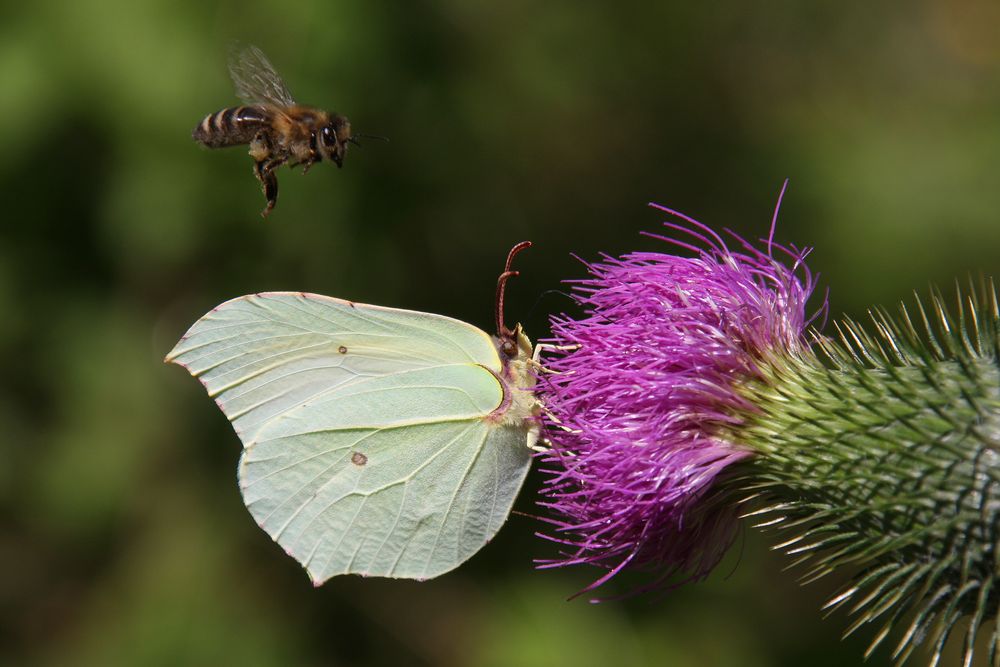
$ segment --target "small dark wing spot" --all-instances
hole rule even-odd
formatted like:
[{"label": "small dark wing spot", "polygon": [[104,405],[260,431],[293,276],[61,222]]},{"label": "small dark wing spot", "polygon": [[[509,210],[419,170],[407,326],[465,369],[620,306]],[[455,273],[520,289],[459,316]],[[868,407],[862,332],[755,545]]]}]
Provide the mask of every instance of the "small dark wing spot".
[{"label": "small dark wing spot", "polygon": [[365,465],[368,461],[368,457],[364,454],[360,452],[356,451],[352,453],[351,460],[352,463],[360,467]]},{"label": "small dark wing spot", "polygon": [[341,354],[346,354],[348,350],[347,350],[346,346],[341,345],[340,347],[339,345],[338,352]]}]

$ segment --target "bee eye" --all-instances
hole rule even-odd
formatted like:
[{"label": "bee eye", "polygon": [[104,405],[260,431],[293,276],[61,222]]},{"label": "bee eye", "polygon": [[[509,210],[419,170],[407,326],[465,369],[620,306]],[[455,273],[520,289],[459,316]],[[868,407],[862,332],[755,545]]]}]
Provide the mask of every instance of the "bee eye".
[{"label": "bee eye", "polygon": [[335,130],[332,127],[328,126],[323,128],[322,132],[322,136],[324,143],[328,145],[332,145],[336,143],[337,139]]}]

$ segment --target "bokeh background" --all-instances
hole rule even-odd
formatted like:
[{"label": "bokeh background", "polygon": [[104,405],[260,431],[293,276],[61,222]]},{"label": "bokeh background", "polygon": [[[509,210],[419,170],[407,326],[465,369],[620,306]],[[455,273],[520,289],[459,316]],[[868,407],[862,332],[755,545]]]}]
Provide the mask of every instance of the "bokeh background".
[{"label": "bokeh background", "polygon": [[[816,247],[811,266],[823,274],[834,315],[862,316],[868,304],[893,304],[918,289],[1000,269],[1000,6],[994,0],[887,2],[492,2],[461,0],[382,2],[299,0],[295,3],[83,0],[0,4],[0,360],[0,663],[7,665],[728,665],[859,665],[871,630],[841,643],[844,615],[822,621],[819,608],[836,581],[800,588],[765,538],[748,529],[710,581],[666,594],[595,605],[568,600],[596,571],[534,571],[531,559],[552,554],[532,517],[514,515],[496,540],[459,571],[425,584],[340,577],[319,589],[256,526],[242,505],[234,477],[240,442],[196,381],[161,359],[190,323],[218,302],[252,291],[303,290],[450,315],[491,329],[494,282],[508,247],[525,238],[537,245],[517,260],[523,276],[511,284],[508,311],[534,338],[546,336],[546,314],[573,308],[559,282],[582,275],[581,258],[662,246],[638,235],[663,221],[645,202],[657,201],[754,238],[765,234],[782,180],[791,178],[776,236],[781,241]],[[279,206],[265,223],[259,216],[263,201],[244,150],[205,151],[189,139],[202,116],[235,102],[224,62],[233,39],[258,45],[269,55],[299,100],[349,114],[356,130],[391,137],[351,151],[342,170],[319,164],[306,176],[282,170]],[[539,479],[531,477],[517,507],[532,515]],[[889,664],[884,648],[868,664]]]}]

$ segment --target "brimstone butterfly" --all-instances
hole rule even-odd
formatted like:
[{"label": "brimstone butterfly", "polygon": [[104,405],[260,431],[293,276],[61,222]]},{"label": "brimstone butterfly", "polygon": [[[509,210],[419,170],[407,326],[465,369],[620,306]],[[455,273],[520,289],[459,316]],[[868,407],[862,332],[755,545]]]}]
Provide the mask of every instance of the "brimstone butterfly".
[{"label": "brimstone butterfly", "polygon": [[539,430],[531,343],[518,326],[511,330],[503,324],[503,296],[513,257],[530,242],[513,247],[497,284],[497,337],[446,316],[360,304],[314,294],[277,292],[243,296],[223,303],[197,321],[166,357],[199,379],[231,422],[244,446],[238,469],[239,484],[246,506],[262,528],[305,568],[316,586],[338,574],[427,579],[454,569],[484,546],[505,522],[526,475]]}]

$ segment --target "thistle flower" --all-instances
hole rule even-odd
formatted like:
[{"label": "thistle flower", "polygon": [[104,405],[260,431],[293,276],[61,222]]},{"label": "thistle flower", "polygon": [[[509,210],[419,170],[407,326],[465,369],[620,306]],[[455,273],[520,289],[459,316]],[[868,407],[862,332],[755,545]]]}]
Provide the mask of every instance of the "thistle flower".
[{"label": "thistle flower", "polygon": [[[930,643],[935,662],[958,619],[971,616],[964,643],[967,662],[980,625],[996,617],[1000,596],[996,547],[1000,523],[1000,377],[997,298],[990,283],[960,295],[958,320],[949,316],[939,293],[932,294],[929,311],[918,302],[919,327],[903,307],[895,320],[882,310],[872,311],[874,334],[851,320],[837,324],[838,338],[826,338],[808,326],[827,310],[825,299],[809,316],[806,304],[816,284],[804,261],[808,251],[766,240],[754,245],[729,232],[732,247],[704,225],[664,207],[656,207],[681,221],[664,223],[672,234],[658,238],[694,254],[693,258],[638,252],[589,264],[590,278],[574,282],[574,295],[584,315],[553,317],[541,391],[551,449],[542,457],[547,478],[540,503],[551,512],[545,537],[560,544],[560,556],[540,563],[541,568],[590,563],[608,570],[586,589],[591,591],[627,568],[651,571],[645,590],[706,577],[732,542],[740,515],[755,517],[758,526],[784,534],[777,548],[795,556],[807,582],[846,567],[855,577],[827,606],[847,609],[856,617],[848,633],[868,623],[881,622],[869,653],[900,625],[895,657],[903,662],[920,643]],[[994,630],[990,644],[994,653],[1000,640]]]}]

